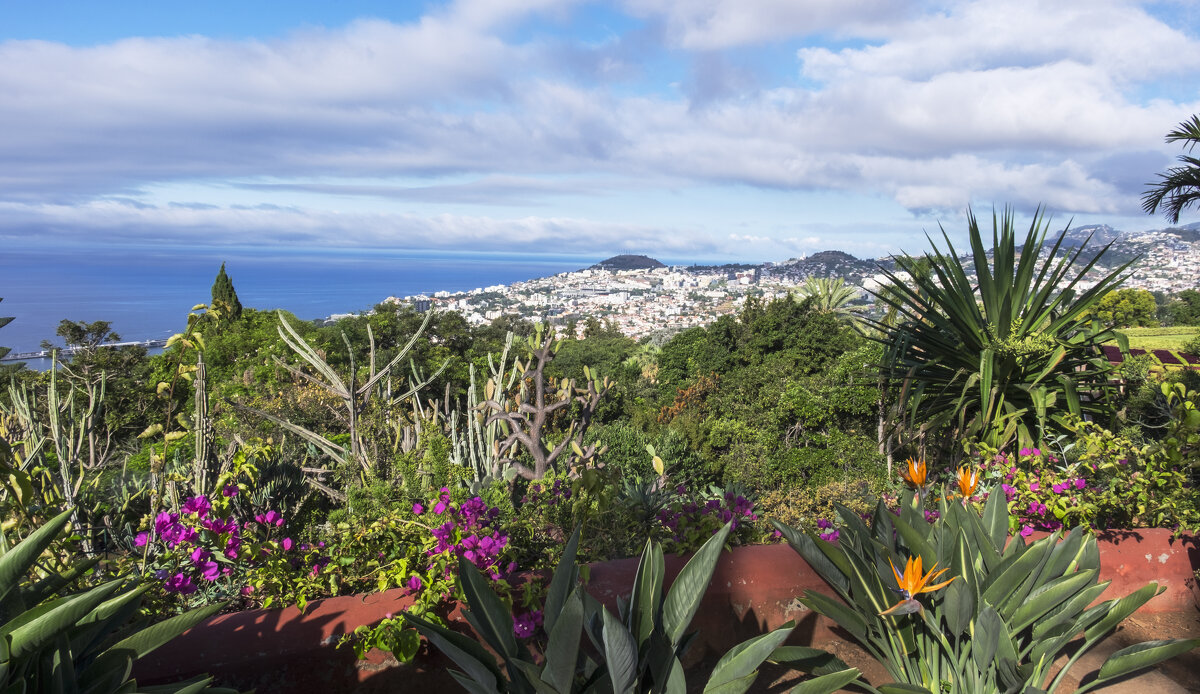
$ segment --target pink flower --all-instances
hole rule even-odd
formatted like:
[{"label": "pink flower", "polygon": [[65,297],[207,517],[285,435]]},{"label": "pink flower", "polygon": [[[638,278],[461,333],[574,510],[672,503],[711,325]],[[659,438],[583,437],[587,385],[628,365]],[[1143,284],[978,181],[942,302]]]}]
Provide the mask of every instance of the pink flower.
[{"label": "pink flower", "polygon": [[412,510],[415,515],[420,515],[423,513],[424,509],[423,505],[419,503],[414,503]]},{"label": "pink flower", "polygon": [[290,551],[294,544],[292,538],[285,538],[281,541],[281,545],[284,551]]},{"label": "pink flower", "polygon": [[238,495],[239,491],[238,486],[234,485],[226,485],[222,490],[222,495],[225,497],[233,497]]},{"label": "pink flower", "polygon": [[1081,490],[1086,487],[1086,481],[1082,478],[1078,478],[1074,481],[1074,485],[1076,489]]},{"label": "pink flower", "polygon": [[1052,491],[1056,494],[1061,494],[1066,491],[1067,487],[1067,483],[1060,483],[1052,485]]},{"label": "pink flower", "polygon": [[249,596],[254,592],[255,588],[252,586],[246,585],[248,586],[243,586],[240,590],[240,594],[243,596]]},{"label": "pink flower", "polygon": [[134,543],[136,547],[141,547],[145,546],[148,542],[148,532],[141,532],[137,534]]},{"label": "pink flower", "polygon": [[187,514],[195,514],[202,518],[204,518],[212,507],[207,497],[200,495],[201,496],[192,497],[185,501],[181,508],[182,513]]},{"label": "pink flower", "polygon": [[1029,483],[1029,489],[1034,492],[1038,491],[1040,487],[1039,483],[1037,481],[1033,481]]},{"label": "pink flower", "polygon": [[1027,524],[1022,527],[1020,534],[1021,536],[1026,538],[1032,535],[1034,529],[1029,525]]},{"label": "pink flower", "polygon": [[418,591],[423,587],[423,583],[419,575],[414,575],[409,578],[406,584],[409,590],[414,592]]},{"label": "pink flower", "polygon": [[277,527],[283,526],[285,521],[284,519],[280,514],[273,510],[269,510],[266,514],[259,514],[255,516],[255,520],[262,525],[273,525]]}]

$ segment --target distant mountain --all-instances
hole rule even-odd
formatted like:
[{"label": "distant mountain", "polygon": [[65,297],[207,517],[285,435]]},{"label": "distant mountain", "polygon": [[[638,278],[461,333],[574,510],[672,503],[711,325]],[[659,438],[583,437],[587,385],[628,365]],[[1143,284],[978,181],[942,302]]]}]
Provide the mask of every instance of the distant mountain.
[{"label": "distant mountain", "polygon": [[661,268],[666,267],[662,262],[644,255],[637,255],[623,254],[609,258],[594,265],[588,269],[613,271],[624,270],[641,270]]},{"label": "distant mountain", "polygon": [[1047,242],[1052,243],[1061,235],[1063,236],[1062,248],[1073,248],[1081,245],[1091,237],[1089,245],[1103,245],[1116,240],[1124,234],[1106,224],[1073,227],[1068,230],[1047,234]]},{"label": "distant mountain", "polygon": [[859,284],[864,277],[872,275],[878,272],[876,261],[859,259],[850,254],[835,250],[824,250],[801,259],[792,259],[770,268],[770,274],[799,280],[809,276],[822,277],[842,277],[852,284]]}]

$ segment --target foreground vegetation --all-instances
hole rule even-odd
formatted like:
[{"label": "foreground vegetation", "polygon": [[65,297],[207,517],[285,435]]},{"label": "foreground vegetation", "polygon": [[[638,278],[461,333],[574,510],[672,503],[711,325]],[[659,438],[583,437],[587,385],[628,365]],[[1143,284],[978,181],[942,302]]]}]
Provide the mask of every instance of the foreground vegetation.
[{"label": "foreground vegetation", "polygon": [[[565,578],[545,591],[510,586],[514,572],[641,554],[646,571],[659,571],[661,552],[787,539],[836,587],[841,583],[813,549],[844,571],[834,546],[894,564],[916,556],[950,570],[948,592],[977,591],[971,610],[932,613],[954,630],[950,645],[936,630],[924,638],[940,664],[931,672],[880,651],[900,679],[935,690],[945,681],[974,692],[1037,681],[1039,673],[964,669],[963,626],[1001,621],[1024,659],[1023,629],[1042,633],[1045,614],[1018,617],[985,588],[1002,566],[1045,550],[1001,550],[1001,535],[1154,526],[1184,531],[1200,527],[1196,464],[1200,430],[1196,375],[1109,365],[1097,347],[1116,337],[1101,304],[1124,277],[1119,270],[1084,292],[1069,291],[1091,268],[1075,254],[1036,260],[1047,228],[1039,217],[1020,238],[1008,212],[993,219],[992,256],[974,217],[969,231],[977,281],[967,279],[951,246],[897,264],[904,273],[878,297],[890,311],[867,322],[847,309],[843,287],[813,283],[804,297],[746,304],[708,327],[638,344],[591,320],[582,339],[559,339],[550,327],[508,319],[473,328],[455,313],[421,315],[393,303],[325,327],[242,306],[222,267],[209,305],[197,307],[163,354],[148,358],[139,348],[105,348],[109,324],[63,322],[59,333],[75,354],[50,373],[16,372],[2,402],[3,488],[0,504],[8,544],[47,536],[48,561],[12,573],[5,587],[51,586],[49,597],[77,581],[129,580],[157,618],[205,610],[306,603],[324,596],[402,587],[414,598],[408,613],[344,636],[359,653],[378,646],[410,659],[422,645],[416,630],[437,635],[445,598],[486,600],[497,653],[553,635],[559,615],[576,626],[584,612],[609,664],[608,679],[666,688],[672,661],[659,659],[619,673],[610,668],[620,629]],[[541,690],[526,674],[558,691],[571,691],[570,656],[508,670],[512,691]],[[643,646],[667,631],[662,648],[679,657],[684,613],[660,626],[625,612],[620,627]],[[896,583],[911,613],[923,614],[912,575],[872,577],[875,594]],[[997,559],[969,532],[960,511],[978,501]],[[1047,575],[1057,597],[1074,600],[1092,588],[1075,573]],[[957,484],[965,503],[949,508],[929,490]],[[749,682],[758,661],[714,673]],[[698,581],[666,602],[698,600],[707,581]],[[70,536],[36,534],[58,523],[70,525]],[[578,675],[601,682],[599,660]],[[859,514],[875,519],[869,536]]]}]

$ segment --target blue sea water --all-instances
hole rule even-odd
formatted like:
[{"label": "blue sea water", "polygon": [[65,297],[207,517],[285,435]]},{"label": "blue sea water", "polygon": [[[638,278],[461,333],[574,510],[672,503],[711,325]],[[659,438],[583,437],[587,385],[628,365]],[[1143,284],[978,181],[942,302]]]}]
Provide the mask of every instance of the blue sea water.
[{"label": "blue sea water", "polygon": [[259,309],[285,308],[304,320],[367,310],[386,297],[463,290],[536,278],[587,267],[607,256],[541,255],[500,253],[359,249],[216,248],[79,246],[59,249],[7,248],[0,254],[0,315],[16,317],[0,331],[0,343],[18,352],[37,350],[41,339],[56,340],[54,332],[61,318],[82,321],[107,320],[125,340],[164,338],[183,329],[192,306],[210,301],[213,281],[223,261],[243,305]]}]

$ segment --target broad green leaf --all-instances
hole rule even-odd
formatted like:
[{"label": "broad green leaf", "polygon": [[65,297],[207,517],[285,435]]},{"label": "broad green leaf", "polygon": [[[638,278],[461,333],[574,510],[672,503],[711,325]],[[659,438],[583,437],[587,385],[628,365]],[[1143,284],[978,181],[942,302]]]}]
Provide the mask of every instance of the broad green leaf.
[{"label": "broad green leaf", "polygon": [[663,605],[663,627],[672,643],[678,644],[689,625],[707,589],[724,545],[732,526],[727,524],[701,547],[682,570],[672,585]]},{"label": "broad green leaf", "polygon": [[1184,653],[1200,646],[1200,637],[1191,639],[1171,639],[1139,643],[1117,651],[1102,666],[1097,676],[1098,681],[1122,676],[1153,665],[1170,658]]},{"label": "broad green leaf", "polygon": [[488,692],[498,692],[503,678],[495,658],[473,639],[435,624],[415,615],[404,613],[404,619],[416,629],[456,664],[464,670],[467,677],[481,686]]},{"label": "broad green leaf", "polygon": [[571,536],[556,567],[550,583],[544,605],[543,614],[544,622],[547,633],[552,632],[559,613],[564,605],[568,595],[573,591],[578,580],[578,569],[576,565],[576,555],[582,526],[577,526]]},{"label": "broad green leaf", "polygon": [[630,614],[628,620],[630,630],[639,646],[646,642],[655,626],[659,603],[662,599],[662,593],[665,571],[665,561],[660,547],[655,543],[648,541],[645,547],[635,575],[633,589],[630,599]]},{"label": "broad green leaf", "polygon": [[137,632],[110,647],[105,653],[132,653],[134,658],[141,658],[218,612],[224,607],[224,603],[218,603],[184,613],[158,623]]},{"label": "broad green leaf", "polygon": [[54,541],[59,534],[68,524],[72,512],[68,510],[51,519],[20,542],[0,556],[0,606],[12,589],[20,584],[20,580],[41,555]]},{"label": "broad green leaf", "polygon": [[831,694],[857,680],[861,673],[857,668],[851,669],[820,676],[805,681],[790,690],[790,694]]},{"label": "broad green leaf", "polygon": [[794,646],[784,646],[776,649],[768,658],[771,662],[786,663],[794,669],[810,674],[821,675],[848,669],[848,665],[829,652],[814,648]]},{"label": "broad green leaf", "polygon": [[867,623],[859,612],[851,609],[841,602],[816,591],[808,590],[799,601],[818,613],[832,619],[860,640],[866,640],[867,634]]},{"label": "broad green leaf", "polygon": [[514,634],[511,612],[492,590],[487,580],[472,563],[464,558],[459,559],[459,572],[460,582],[467,604],[471,607],[469,611],[464,610],[464,615],[472,625],[494,650],[506,659],[516,657],[518,649]]},{"label": "broad green leaf", "polygon": [[64,598],[53,603],[53,609],[40,614],[37,618],[26,622],[7,634],[11,644],[10,649],[12,659],[19,659],[43,647],[68,630],[74,627],[77,622],[121,587],[120,583],[113,582],[92,589],[84,593]]},{"label": "broad green leaf", "polygon": [[1096,570],[1089,570],[1070,574],[1054,580],[1032,591],[1023,603],[1014,612],[1010,619],[1013,631],[1019,631],[1032,624],[1052,609],[1067,601],[1072,597],[1096,581]]},{"label": "broad green leaf", "polygon": [[602,610],[603,626],[603,649],[608,671],[612,682],[612,690],[614,694],[634,694],[638,676],[638,647],[633,637],[619,620],[606,610]]},{"label": "broad green leaf", "polygon": [[[742,694],[753,682],[758,668],[792,632],[795,624],[790,621],[779,628],[741,643],[732,648],[718,661],[711,674],[704,690],[706,694],[721,692],[728,694]],[[730,686],[735,682],[740,683],[750,676],[745,688],[740,689]]]},{"label": "broad green leaf", "polygon": [[549,632],[549,639],[545,654],[545,665],[540,679],[559,692],[570,692],[579,655],[579,646],[582,633],[583,603],[579,593],[582,588],[576,588],[568,598],[553,629]]},{"label": "broad green leaf", "polygon": [[1151,582],[1142,588],[1116,601],[1111,603],[1106,615],[1098,622],[1085,631],[1085,638],[1090,642],[1097,640],[1152,598],[1166,588],[1159,588],[1157,583]]}]

